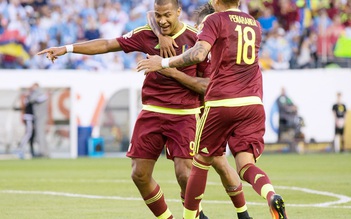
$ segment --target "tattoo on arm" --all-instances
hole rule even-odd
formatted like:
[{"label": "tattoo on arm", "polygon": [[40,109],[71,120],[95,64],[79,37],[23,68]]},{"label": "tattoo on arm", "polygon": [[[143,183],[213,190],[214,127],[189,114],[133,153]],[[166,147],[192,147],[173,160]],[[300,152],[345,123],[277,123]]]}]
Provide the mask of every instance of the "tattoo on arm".
[{"label": "tattoo on arm", "polygon": [[201,42],[197,42],[195,45],[195,46],[188,50],[184,53],[178,58],[173,62],[171,67],[180,67],[192,65],[204,61],[209,51]]}]

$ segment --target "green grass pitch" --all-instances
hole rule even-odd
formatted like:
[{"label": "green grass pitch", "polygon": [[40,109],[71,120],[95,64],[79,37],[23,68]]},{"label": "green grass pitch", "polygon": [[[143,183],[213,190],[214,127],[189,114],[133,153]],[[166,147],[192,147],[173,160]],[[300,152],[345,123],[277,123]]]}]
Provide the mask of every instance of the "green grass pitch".
[{"label": "green grass pitch", "polygon": [[[154,218],[141,199],[137,190],[130,178],[131,167],[129,158],[81,158],[73,160],[60,159],[6,160],[0,160],[0,219],[53,219],[57,218],[80,219],[110,219],[148,219]],[[264,154],[260,159],[257,165],[266,171],[275,187],[276,191],[284,197],[288,215],[290,219],[328,219],[349,218],[351,214],[351,154],[308,154],[304,155],[290,154]],[[236,219],[236,213],[222,187],[217,174],[211,169],[205,195],[202,206],[210,219]],[[156,165],[154,177],[162,187],[171,210],[177,219],[181,219],[182,207],[179,198],[179,189],[175,179],[172,162],[161,157]],[[250,214],[256,219],[271,219],[265,200],[258,196],[248,184],[244,183],[244,190]],[[229,157],[230,164],[234,163],[233,158]]]}]

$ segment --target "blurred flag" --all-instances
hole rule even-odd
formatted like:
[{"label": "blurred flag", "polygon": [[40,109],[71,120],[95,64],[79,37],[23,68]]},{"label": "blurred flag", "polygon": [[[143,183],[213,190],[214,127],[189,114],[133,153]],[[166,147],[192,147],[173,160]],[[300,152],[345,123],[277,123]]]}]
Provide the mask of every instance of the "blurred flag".
[{"label": "blurred flag", "polygon": [[7,31],[0,35],[0,54],[8,55],[11,56],[25,60],[29,59],[30,57],[28,52],[27,49],[24,44],[24,40],[20,35],[18,31],[17,30]]}]

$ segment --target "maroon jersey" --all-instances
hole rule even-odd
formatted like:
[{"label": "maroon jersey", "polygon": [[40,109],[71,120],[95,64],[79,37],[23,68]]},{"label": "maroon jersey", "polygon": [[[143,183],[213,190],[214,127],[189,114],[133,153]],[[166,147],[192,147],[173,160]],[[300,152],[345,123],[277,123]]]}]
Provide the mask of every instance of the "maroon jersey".
[{"label": "maroon jersey", "polygon": [[[162,75],[156,72],[151,72],[146,75],[142,89],[142,103],[145,105],[151,105],[179,109],[186,109],[195,108],[200,106],[199,96],[196,92],[192,91],[173,79]],[[138,51],[152,55],[159,55],[160,51],[158,47],[158,39],[149,26],[144,26],[135,29],[129,33],[121,37],[117,38],[117,40],[121,46],[122,50],[127,53],[129,52]],[[176,34],[173,38],[179,47],[175,48],[177,55],[181,54],[191,47],[193,47],[197,39],[197,33],[196,29],[185,24],[181,31]],[[197,76],[197,65],[193,65],[182,68],[177,69],[193,77]],[[198,64],[200,70],[206,68]]]},{"label": "maroon jersey", "polygon": [[202,25],[201,30],[198,35],[199,41],[205,41],[211,44],[211,80],[205,96],[205,101],[225,99],[253,96],[259,96],[262,100],[262,76],[258,62],[258,53],[261,41],[261,28],[258,22],[251,16],[239,10],[226,10],[228,11],[215,13],[207,16]]}]

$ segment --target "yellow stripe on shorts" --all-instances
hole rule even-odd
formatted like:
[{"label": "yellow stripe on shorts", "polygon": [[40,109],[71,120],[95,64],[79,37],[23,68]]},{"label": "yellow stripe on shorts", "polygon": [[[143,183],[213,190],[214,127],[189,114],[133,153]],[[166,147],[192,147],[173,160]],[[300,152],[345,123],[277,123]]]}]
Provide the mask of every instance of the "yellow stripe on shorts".
[{"label": "yellow stripe on shorts", "polygon": [[263,105],[261,98],[260,98],[256,96],[250,96],[248,97],[232,98],[228,99],[216,100],[211,101],[207,101],[205,102],[205,106],[218,107],[234,107],[252,105],[257,105],[255,104]]},{"label": "yellow stripe on shorts", "polygon": [[195,154],[197,154],[199,150],[200,142],[203,129],[209,112],[210,108],[211,107],[205,107],[202,115],[199,122],[197,122],[195,137]]},{"label": "yellow stripe on shorts", "polygon": [[200,112],[201,107],[189,109],[181,109],[169,108],[157,106],[149,105],[143,105],[142,108],[144,110],[160,113],[168,114],[179,115],[188,115],[199,114]]}]

